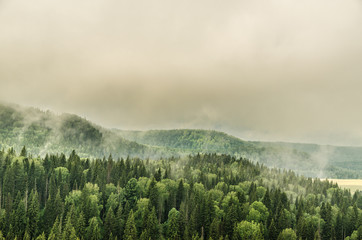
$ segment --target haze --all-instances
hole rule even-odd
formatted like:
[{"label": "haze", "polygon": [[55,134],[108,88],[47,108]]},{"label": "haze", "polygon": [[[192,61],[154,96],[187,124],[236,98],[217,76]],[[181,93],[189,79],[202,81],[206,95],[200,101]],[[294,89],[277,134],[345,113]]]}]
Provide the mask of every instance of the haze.
[{"label": "haze", "polygon": [[222,130],[247,140],[289,141],[341,145],[362,145],[362,66],[362,2],[358,0],[268,0],[244,1],[188,0],[180,1],[158,0],[154,1],[92,0],[71,1],[25,0],[1,0],[0,8],[0,100],[60,112],[76,113],[101,125],[123,129],[149,129],[198,128]]}]

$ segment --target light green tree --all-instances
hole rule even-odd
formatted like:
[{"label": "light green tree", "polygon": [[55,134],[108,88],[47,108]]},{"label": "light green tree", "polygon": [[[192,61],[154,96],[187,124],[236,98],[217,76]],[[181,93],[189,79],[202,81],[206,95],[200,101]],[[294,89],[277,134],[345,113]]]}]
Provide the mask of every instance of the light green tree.
[{"label": "light green tree", "polygon": [[262,240],[263,238],[263,236],[260,229],[260,224],[252,222],[245,221],[241,221],[243,222],[238,223],[234,230],[233,240]]},{"label": "light green tree", "polygon": [[285,229],[279,234],[278,239],[279,240],[297,240],[297,238],[296,234],[293,229],[288,228],[286,229]]}]

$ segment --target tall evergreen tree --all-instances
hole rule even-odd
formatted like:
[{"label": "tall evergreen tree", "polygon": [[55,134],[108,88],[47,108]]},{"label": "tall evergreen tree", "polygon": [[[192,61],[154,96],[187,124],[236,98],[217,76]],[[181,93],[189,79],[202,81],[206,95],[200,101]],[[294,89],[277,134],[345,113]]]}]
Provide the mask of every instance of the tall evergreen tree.
[{"label": "tall evergreen tree", "polygon": [[24,201],[20,201],[18,205],[17,209],[15,212],[15,216],[14,229],[15,235],[19,237],[20,238],[22,238],[26,228],[27,221],[26,217],[26,213]]},{"label": "tall evergreen tree", "polygon": [[107,212],[106,217],[104,221],[104,235],[106,239],[109,239],[110,236],[114,234],[116,234],[115,228],[116,228],[115,224],[116,224],[114,213],[112,207],[110,207]]},{"label": "tall evergreen tree", "polygon": [[179,210],[180,208],[181,201],[183,200],[184,194],[184,186],[182,178],[179,182],[178,189],[177,187],[176,200],[176,209]]},{"label": "tall evergreen tree", "polygon": [[137,229],[135,224],[134,213],[133,215],[133,210],[131,210],[128,217],[127,221],[123,238],[125,240],[136,240],[137,238]]},{"label": "tall evergreen tree", "polygon": [[160,235],[159,225],[158,220],[156,214],[155,208],[153,207],[151,212],[150,212],[148,216],[146,228],[148,233],[148,237],[152,240],[156,240],[159,239]]},{"label": "tall evergreen tree", "polygon": [[61,218],[59,221],[59,217],[57,217],[50,232],[48,240],[60,240],[62,237],[62,222]]},{"label": "tall evergreen tree", "polygon": [[75,229],[72,224],[71,219],[72,218],[68,218],[66,224],[62,233],[62,238],[60,239],[65,240],[73,240],[77,238]]},{"label": "tall evergreen tree", "polygon": [[94,217],[89,220],[89,226],[87,227],[86,234],[86,239],[93,240],[98,240],[102,239],[101,230],[101,228],[98,221],[96,217]]},{"label": "tall evergreen tree", "polygon": [[35,238],[37,233],[37,229],[39,220],[39,207],[38,195],[36,191],[37,190],[33,190],[30,195],[30,200],[28,210],[27,212],[28,224],[27,228],[29,232],[29,234],[31,238]]}]

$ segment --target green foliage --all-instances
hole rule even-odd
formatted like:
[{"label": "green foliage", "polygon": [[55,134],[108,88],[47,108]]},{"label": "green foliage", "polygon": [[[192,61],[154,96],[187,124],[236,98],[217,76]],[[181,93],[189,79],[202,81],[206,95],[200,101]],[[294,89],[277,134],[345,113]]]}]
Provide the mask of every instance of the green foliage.
[{"label": "green foliage", "polygon": [[263,238],[260,228],[260,225],[257,223],[245,221],[241,221],[243,222],[238,223],[235,228],[234,233],[233,239],[236,240],[262,240]]},{"label": "green foliage", "polygon": [[[362,193],[357,192],[352,196],[349,191],[340,189],[336,184],[326,181],[298,176],[294,172],[268,168],[243,158],[237,158],[229,155],[207,154],[192,155],[181,158],[164,158],[157,160],[143,160],[136,158],[113,160],[111,156],[107,159],[82,159],[74,151],[67,157],[62,154],[55,155],[49,154],[42,158],[20,156],[12,149],[0,152],[0,232],[8,239],[90,239],[271,239],[299,239],[342,239],[344,235],[356,240],[362,235],[362,216],[361,211]],[[157,172],[161,173],[157,182],[153,176]],[[75,184],[81,177],[83,184]],[[170,175],[165,179],[166,168]],[[69,187],[73,178],[73,187]]]},{"label": "green foliage", "polygon": [[72,224],[71,220],[73,219],[69,218],[68,218],[64,229],[62,233],[62,238],[60,239],[65,240],[73,240],[77,238],[76,233],[76,231]]},{"label": "green foliage", "polygon": [[134,217],[133,210],[131,210],[128,216],[128,217],[125,229],[124,235],[124,239],[127,240],[136,240],[137,238],[137,230],[135,225],[135,221]]},{"label": "green foliage", "polygon": [[[238,157],[246,157],[269,166],[292,169],[303,175],[316,177],[347,178],[362,178],[362,168],[359,163],[362,152],[362,147],[345,147],[323,146],[312,144],[248,142],[221,132],[214,131],[185,129],[175,130],[155,130],[143,132],[137,131],[131,131],[109,130],[96,125],[78,116],[70,114],[57,115],[32,108],[27,108],[14,105],[6,105],[0,104],[0,147],[15,147],[22,157],[39,155],[44,156],[46,152],[55,153],[63,152],[69,155],[74,148],[81,157],[102,157],[111,153],[113,156],[128,157],[126,156],[146,158],[151,157],[157,159],[161,157],[184,156],[201,152],[208,153],[228,154]],[[70,178],[70,186],[73,190],[75,181],[80,184],[80,176],[74,176],[75,180]],[[320,163],[319,158],[320,154],[324,154],[328,161],[326,167],[324,162]],[[164,177],[169,177],[171,168],[164,168]],[[110,174],[104,177],[109,180]],[[258,190],[256,195],[263,194]]]},{"label": "green foliage", "polygon": [[179,230],[179,223],[180,213],[174,208],[172,208],[169,213],[168,216],[167,231],[168,239],[177,240],[175,239],[180,239],[181,235],[181,234]]},{"label": "green foliage", "polygon": [[278,240],[297,240],[297,236],[293,229],[287,228],[288,229],[284,229],[280,234],[279,233]]}]

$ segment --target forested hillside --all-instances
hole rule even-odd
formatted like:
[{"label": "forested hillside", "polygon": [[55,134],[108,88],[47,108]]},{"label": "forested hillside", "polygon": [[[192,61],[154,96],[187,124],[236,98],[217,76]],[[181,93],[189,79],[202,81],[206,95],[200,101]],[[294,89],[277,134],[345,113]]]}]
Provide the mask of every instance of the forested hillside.
[{"label": "forested hillside", "polygon": [[358,191],[352,196],[348,190],[342,190],[336,185],[326,181],[298,176],[293,172],[267,168],[243,158],[236,158],[228,155],[200,154],[193,156],[155,160],[142,160],[137,158],[115,159],[111,157],[100,159],[82,159],[74,151],[69,155],[47,155],[43,158],[31,158],[24,147],[19,155],[12,149],[0,152],[0,239],[172,239],[330,239],[362,239],[362,195]]},{"label": "forested hillside", "polygon": [[32,108],[26,108],[15,105],[0,105],[0,147],[3,148],[13,147],[20,150],[22,146],[26,145],[29,153],[43,156],[47,153],[59,153],[63,152],[69,154],[75,148],[81,157],[100,157],[111,153],[115,155],[124,157],[131,156],[160,156],[164,154],[162,150],[156,147],[145,146],[122,138],[111,131],[96,125],[76,115],[68,114],[56,115],[48,111],[44,112],[38,109]]},{"label": "forested hillside", "polygon": [[185,152],[194,153],[201,152],[230,154],[237,157],[245,157],[255,162],[259,162],[271,167],[291,169],[301,174],[314,177],[347,178],[362,178],[362,172],[361,164],[362,158],[362,147],[347,147],[325,146],[314,144],[286,143],[280,142],[257,142],[245,141],[221,132],[205,130],[179,129],[176,130],[127,131],[113,130],[123,138],[142,144],[151,146],[166,147],[169,149],[175,149],[175,152]]},{"label": "forested hillside", "polygon": [[227,154],[237,157],[247,158],[254,162],[258,162],[270,167],[291,169],[305,176],[339,178],[357,178],[362,177],[361,160],[362,162],[362,148],[323,146],[312,144],[278,143],[256,142],[245,141],[221,132],[205,130],[182,129],[176,130],[128,131],[123,131],[115,129],[106,129],[76,115],[68,114],[57,115],[48,111],[44,112],[38,109],[23,107],[15,105],[0,105],[0,149],[14,147],[15,150],[20,151],[22,146],[27,146],[28,152],[34,156],[40,156],[44,157],[46,153],[58,154],[62,153],[69,154],[74,148],[81,157],[101,158],[110,154],[116,157],[133,157],[157,159],[164,157],[179,157],[200,153],[212,153]]}]

